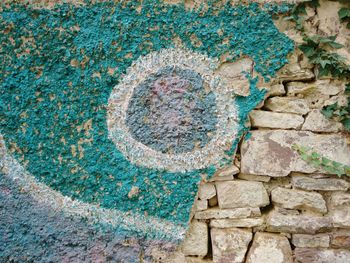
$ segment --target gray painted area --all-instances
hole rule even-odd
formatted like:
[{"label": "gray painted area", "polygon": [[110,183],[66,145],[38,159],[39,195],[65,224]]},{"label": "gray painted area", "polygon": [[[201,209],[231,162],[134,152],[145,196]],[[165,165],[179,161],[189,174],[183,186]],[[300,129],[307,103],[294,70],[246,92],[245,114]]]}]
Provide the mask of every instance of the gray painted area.
[{"label": "gray painted area", "polygon": [[216,105],[215,96],[206,85],[208,85],[196,71],[169,66],[161,69],[156,73],[152,74],[135,89],[129,104],[127,112],[126,123],[133,137],[140,142],[155,150],[165,153],[177,153],[189,152],[196,148],[203,148],[209,141],[216,129],[217,120],[216,113]]},{"label": "gray painted area", "polygon": [[147,254],[151,247],[157,246],[162,244],[138,241],[120,233],[116,233],[110,228],[87,224],[82,218],[67,216],[60,212],[56,212],[49,206],[43,203],[39,203],[31,198],[30,193],[21,190],[14,181],[0,174],[0,262],[97,262],[121,262],[130,263],[139,262],[141,257],[151,259]]}]

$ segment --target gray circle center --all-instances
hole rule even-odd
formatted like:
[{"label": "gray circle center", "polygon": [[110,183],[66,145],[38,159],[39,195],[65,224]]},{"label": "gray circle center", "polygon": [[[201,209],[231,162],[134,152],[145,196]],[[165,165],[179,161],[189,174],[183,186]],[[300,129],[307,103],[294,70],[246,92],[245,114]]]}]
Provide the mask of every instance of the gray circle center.
[{"label": "gray circle center", "polygon": [[209,88],[198,73],[192,70],[184,69],[175,66],[161,68],[157,73],[149,75],[148,78],[135,88],[129,103],[126,115],[126,124],[133,138],[147,146],[162,153],[175,154],[193,151],[195,148],[202,148],[209,142],[215,131],[217,122],[215,94]]}]

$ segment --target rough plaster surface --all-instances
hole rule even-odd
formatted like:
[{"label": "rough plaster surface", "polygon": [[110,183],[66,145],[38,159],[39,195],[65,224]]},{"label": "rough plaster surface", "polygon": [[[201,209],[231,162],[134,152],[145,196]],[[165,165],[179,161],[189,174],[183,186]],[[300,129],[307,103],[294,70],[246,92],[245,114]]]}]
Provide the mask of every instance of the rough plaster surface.
[{"label": "rough plaster surface", "polygon": [[[65,208],[67,200],[77,201],[84,210],[90,205],[95,216],[102,211],[101,218],[111,227],[116,221],[107,222],[105,215],[117,214],[116,220],[121,224],[114,224],[120,230],[141,218],[146,221],[128,233],[133,236],[136,230],[140,238],[176,243],[183,239],[190,217],[190,211],[196,195],[198,182],[204,177],[211,177],[214,173],[232,162],[238,143],[246,128],[244,124],[250,111],[263,99],[265,92],[257,89],[258,78],[250,72],[237,72],[240,89],[250,92],[236,97],[234,83],[226,81],[226,89],[219,89],[215,69],[222,63],[233,63],[243,57],[249,57],[248,61],[261,76],[267,79],[287,62],[286,56],[293,48],[293,43],[273,25],[272,15],[290,10],[288,5],[227,5],[218,12],[216,7],[208,5],[205,13],[197,9],[189,10],[185,5],[165,5],[161,2],[152,0],[141,3],[135,1],[121,2],[85,3],[81,5],[56,5],[48,10],[14,3],[1,5],[0,27],[2,44],[1,60],[4,66],[1,70],[1,103],[4,107],[1,130],[8,151],[32,177],[27,183],[39,197],[42,190],[44,196],[46,187],[38,187],[35,183],[45,185],[55,191],[56,205]],[[229,138],[224,141],[217,140],[217,149],[222,153],[215,163],[182,157],[187,162],[187,166],[176,163],[177,171],[158,164],[152,167],[131,161],[128,154],[116,146],[110,136],[107,123],[108,103],[114,87],[126,81],[135,88],[148,77],[162,69],[157,63],[150,65],[145,58],[149,54],[163,54],[166,59],[166,52],[176,47],[186,49],[190,54],[186,59],[178,54],[178,63],[180,67],[200,73],[205,93],[188,93],[198,97],[196,106],[206,111],[210,109],[211,122],[203,122],[189,128],[190,136],[179,151],[205,148],[211,141],[212,136],[219,138],[217,131],[226,127],[234,128],[225,132]],[[210,74],[199,72],[200,64],[187,62],[192,59],[195,63],[196,54],[209,58],[202,63],[214,61],[213,65],[206,67]],[[151,231],[144,229],[150,219],[165,221],[176,228],[171,231],[156,228],[157,224],[149,224]],[[203,128],[212,133],[195,139],[195,146],[185,149],[185,144],[198,135]],[[144,69],[131,78],[128,74],[139,60]],[[216,91],[215,108],[212,99],[205,95],[208,90],[206,84]],[[170,140],[155,147],[162,154],[172,151],[163,147],[175,141]],[[123,98],[112,97],[127,106],[131,97]],[[182,81],[173,79],[172,88]],[[192,86],[199,81],[197,77],[190,81]],[[196,76],[186,73],[183,80]],[[163,131],[156,135],[161,137],[168,132]],[[125,114],[128,107],[123,107],[124,111],[116,115]],[[147,156],[142,156],[137,160],[148,160]],[[227,103],[221,103],[220,98],[225,98]],[[176,129],[185,128],[176,124]],[[262,39],[257,46],[257,38]],[[221,119],[227,121],[222,126]],[[125,213],[125,217],[119,215]]]},{"label": "rough plaster surface", "polygon": [[[326,121],[320,114],[322,106],[344,98],[344,82],[325,79],[315,80],[317,72],[297,50],[271,83],[266,82],[286,61],[286,56],[294,45],[274,27],[284,30],[271,16],[290,10],[291,5],[264,4],[279,2],[265,0],[247,6],[230,0],[235,6],[218,4],[213,7],[205,1],[186,1],[181,8],[175,0],[167,6],[154,2],[143,1],[144,7],[135,2],[92,4],[73,1],[75,5],[55,6],[53,1],[37,1],[35,8],[10,5],[1,7],[0,26],[3,56],[1,101],[5,114],[0,122],[7,148],[1,148],[0,208],[0,262],[193,262],[292,262],[292,252],[296,262],[345,262],[348,256],[350,216],[349,179],[324,174],[303,162],[289,148],[294,143],[312,146],[329,158],[347,163],[349,152],[345,136],[327,133],[343,130],[341,125]],[[138,164],[111,139],[106,121],[112,90],[121,88],[127,81],[132,88],[125,98],[114,97],[131,120],[126,127],[135,138],[154,152],[133,151],[143,156]],[[237,133],[228,131],[229,140],[216,148],[228,157],[220,162],[186,158],[187,166],[172,162],[175,169],[157,169],[142,162],[157,153],[171,156],[206,148],[225,125],[221,125],[220,118],[227,119],[237,124]],[[321,32],[339,33],[337,40],[346,45],[344,26],[335,18],[339,5],[322,0],[319,8],[306,8],[309,30],[317,25]],[[150,65],[145,58],[150,54],[170,54],[174,47],[188,51],[190,59],[201,53],[203,60],[188,62],[178,52],[176,58],[181,70],[167,71],[157,63],[161,60],[156,55]],[[209,176],[210,183],[202,182],[192,214],[194,218],[181,252],[167,256],[184,237],[199,180]],[[263,114],[252,119],[253,128],[266,131],[254,131],[246,136],[237,158],[233,160],[242,135],[248,130],[247,116],[256,105]],[[136,60],[145,67],[138,73],[130,76],[130,68],[135,68]],[[227,93],[217,89],[218,78],[222,81]],[[312,132],[286,131],[279,129],[300,129]],[[283,32],[299,42],[298,36]],[[224,104],[219,96],[230,98]],[[193,105],[185,103],[186,99],[194,101]],[[215,62],[205,67],[206,60]],[[345,48],[338,50],[347,56]],[[258,103],[269,96],[269,101]],[[295,246],[293,253],[289,241]],[[215,96],[208,96],[216,89]],[[256,88],[266,88],[267,92]]]}]

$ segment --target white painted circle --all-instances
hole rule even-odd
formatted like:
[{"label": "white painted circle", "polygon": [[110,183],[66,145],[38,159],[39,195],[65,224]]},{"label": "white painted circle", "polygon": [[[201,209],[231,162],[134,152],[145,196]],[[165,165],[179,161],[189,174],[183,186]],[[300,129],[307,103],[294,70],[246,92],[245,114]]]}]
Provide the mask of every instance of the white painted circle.
[{"label": "white painted circle", "polygon": [[[153,169],[164,170],[171,172],[182,172],[205,168],[211,165],[218,166],[223,159],[227,158],[226,151],[230,149],[232,143],[236,138],[238,130],[238,110],[235,103],[233,92],[215,71],[219,66],[218,60],[186,49],[174,48],[153,52],[136,60],[129,68],[126,73],[121,79],[120,83],[114,87],[109,98],[107,116],[108,136],[115,144],[118,150],[132,163],[136,165]],[[217,120],[216,130],[210,141],[202,148],[188,152],[176,154],[169,154],[160,152],[149,147],[136,140],[132,137],[126,124],[126,114],[129,102],[133,94],[135,88],[146,79],[149,75],[157,73],[160,69],[169,66],[192,70],[198,73],[207,84],[216,97],[217,116]]]}]

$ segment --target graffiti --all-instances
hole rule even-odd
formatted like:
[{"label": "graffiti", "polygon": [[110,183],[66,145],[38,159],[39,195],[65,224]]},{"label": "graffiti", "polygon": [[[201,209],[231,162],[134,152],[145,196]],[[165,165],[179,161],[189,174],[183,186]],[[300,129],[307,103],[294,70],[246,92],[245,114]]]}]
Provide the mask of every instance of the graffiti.
[{"label": "graffiti", "polygon": [[93,207],[93,223],[113,226],[116,230],[140,238],[178,242],[183,239],[199,181],[203,177],[208,177],[232,161],[234,150],[243,131],[247,114],[264,98],[264,92],[256,88],[257,78],[247,74],[250,96],[235,96],[232,90],[233,83],[224,82],[216,72],[221,64],[233,62],[242,57],[249,57],[254,61],[256,73],[267,80],[287,62],[286,56],[293,48],[293,43],[274,26],[271,16],[276,10],[261,7],[257,4],[232,6],[228,4],[220,9],[210,5],[206,10],[200,9],[187,10],[184,5],[167,5],[158,1],[128,2],[130,3],[92,3],[81,6],[60,5],[51,10],[32,8],[14,4],[3,7],[0,18],[0,36],[2,43],[1,62],[1,133],[8,148],[2,157],[6,176],[18,175],[18,164],[25,170],[26,176],[21,176],[21,185],[32,183],[40,186],[32,190],[39,196],[52,190],[53,202],[64,202],[62,212],[87,216],[88,207]]},{"label": "graffiti", "polygon": [[[152,53],[145,57],[141,57],[131,68],[121,82],[113,90],[109,100],[108,124],[110,137],[115,143],[118,149],[133,163],[146,167],[156,169],[165,169],[172,172],[184,172],[207,167],[211,165],[217,166],[224,158],[229,158],[226,152],[236,136],[238,127],[237,110],[232,92],[214,71],[219,65],[218,61],[190,51],[176,48],[177,49],[167,49]],[[177,86],[166,87],[165,83],[170,81]],[[164,89],[172,88],[170,93]]]},{"label": "graffiti", "polygon": [[126,123],[133,136],[143,144],[148,146],[163,153],[175,153],[188,152],[194,149],[196,141],[199,147],[203,148],[210,139],[210,132],[214,132],[216,123],[215,108],[215,95],[211,92],[206,92],[203,87],[204,83],[199,74],[193,71],[176,67],[169,66],[150,76],[142,83],[138,86],[134,92],[127,111]]}]

